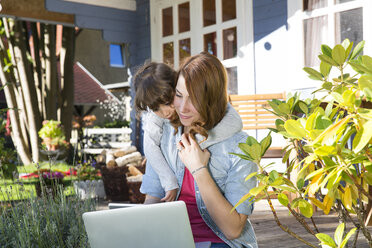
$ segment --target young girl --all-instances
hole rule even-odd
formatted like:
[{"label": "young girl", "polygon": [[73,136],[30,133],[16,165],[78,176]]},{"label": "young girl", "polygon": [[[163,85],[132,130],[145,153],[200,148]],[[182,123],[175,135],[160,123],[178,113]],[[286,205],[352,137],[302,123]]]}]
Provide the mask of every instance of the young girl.
[{"label": "young girl", "polygon": [[[166,195],[160,201],[174,201],[177,196],[177,192],[179,187],[177,179],[173,171],[169,166],[160,148],[160,142],[163,132],[163,124],[178,118],[173,103],[175,94],[176,80],[176,72],[166,64],[152,62],[143,66],[139,69],[134,77],[134,84],[136,93],[135,100],[135,107],[138,112],[143,111],[148,111],[144,118],[144,152],[147,160],[158,175]],[[209,139],[224,139],[224,137],[228,137],[242,129],[242,122],[239,115],[232,106],[228,105],[225,118],[214,127],[212,131],[208,133],[208,139],[204,140],[202,136],[197,134],[196,136],[199,141],[201,141],[200,145],[202,149],[209,146]]]}]

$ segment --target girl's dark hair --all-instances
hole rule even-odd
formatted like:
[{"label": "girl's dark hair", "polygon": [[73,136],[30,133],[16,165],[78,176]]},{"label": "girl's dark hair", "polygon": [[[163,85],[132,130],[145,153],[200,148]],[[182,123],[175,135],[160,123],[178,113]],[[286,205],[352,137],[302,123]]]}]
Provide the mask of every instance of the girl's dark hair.
[{"label": "girl's dark hair", "polygon": [[176,83],[176,72],[172,68],[167,65],[163,63],[149,62],[151,63],[144,64],[136,73],[134,77],[134,86],[136,93],[134,102],[135,108],[138,112],[145,111],[149,108],[154,111],[158,111],[160,104],[168,105],[173,103],[175,91]]},{"label": "girl's dark hair", "polygon": [[[193,105],[200,115],[200,120],[192,124],[190,131],[191,134],[199,133],[207,139],[208,135],[207,130],[212,129],[217,123],[221,121],[225,114],[227,107],[228,100],[227,87],[227,74],[225,69],[221,62],[214,56],[205,52],[199,54],[186,59],[181,66],[177,74],[177,80],[181,75],[185,78],[186,87]],[[174,127],[177,128],[182,125],[179,119],[173,119],[171,122]]]}]

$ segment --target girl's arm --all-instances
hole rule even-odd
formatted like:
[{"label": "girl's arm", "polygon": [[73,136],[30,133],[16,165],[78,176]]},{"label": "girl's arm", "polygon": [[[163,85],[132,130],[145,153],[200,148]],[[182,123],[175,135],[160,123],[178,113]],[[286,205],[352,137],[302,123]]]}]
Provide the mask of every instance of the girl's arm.
[{"label": "girl's arm", "polygon": [[162,129],[164,120],[156,115],[155,113],[149,112],[145,118],[144,131],[144,152],[147,159],[151,164],[153,168],[158,175],[161,182],[163,188],[167,191],[173,190],[179,188],[178,183],[176,177],[174,173],[169,166],[160,148],[160,142],[162,135],[163,131]]},{"label": "girl's arm", "polygon": [[216,224],[228,239],[235,239],[240,236],[246,223],[247,215],[238,213],[235,209],[231,214],[230,212],[233,207],[222,194],[210,174],[206,166],[207,166],[210,155],[206,149],[202,151],[194,139],[188,137],[187,135],[183,134],[181,140],[182,144],[177,144],[180,149],[179,155],[182,161],[192,174],[199,188],[201,196],[207,208],[208,212]]}]

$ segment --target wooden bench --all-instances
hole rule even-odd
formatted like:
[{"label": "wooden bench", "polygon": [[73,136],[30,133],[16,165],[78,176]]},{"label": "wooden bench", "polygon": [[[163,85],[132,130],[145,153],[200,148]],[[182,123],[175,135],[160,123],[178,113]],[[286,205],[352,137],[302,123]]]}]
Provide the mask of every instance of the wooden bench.
[{"label": "wooden bench", "polygon": [[127,128],[84,128],[84,143],[81,152],[85,154],[100,154],[104,149],[117,148],[123,148],[127,147],[131,145],[130,135],[132,131],[131,129],[126,127]]},{"label": "wooden bench", "polygon": [[[283,101],[287,100],[286,99],[286,95],[284,91],[283,93],[269,94],[242,95],[230,95],[230,100],[232,105],[237,111],[241,117],[243,122],[243,130],[255,130],[271,128],[275,128],[275,120],[279,118],[268,110],[272,110],[271,106],[268,103],[269,100],[276,99]],[[264,156],[264,158],[282,158],[282,147],[270,147]]]}]

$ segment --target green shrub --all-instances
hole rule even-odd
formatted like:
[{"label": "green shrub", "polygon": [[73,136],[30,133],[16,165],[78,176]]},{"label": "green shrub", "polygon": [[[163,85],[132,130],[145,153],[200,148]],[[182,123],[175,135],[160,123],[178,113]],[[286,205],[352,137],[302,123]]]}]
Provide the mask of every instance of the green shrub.
[{"label": "green shrub", "polygon": [[1,215],[0,220],[0,247],[18,247],[22,248],[37,247],[69,247],[73,248],[80,247],[90,247],[82,218],[84,212],[95,210],[95,202],[91,200],[82,201],[76,196],[65,197],[61,188],[56,197],[48,195],[41,198],[31,198],[25,201],[13,202],[3,202],[0,211]]}]

